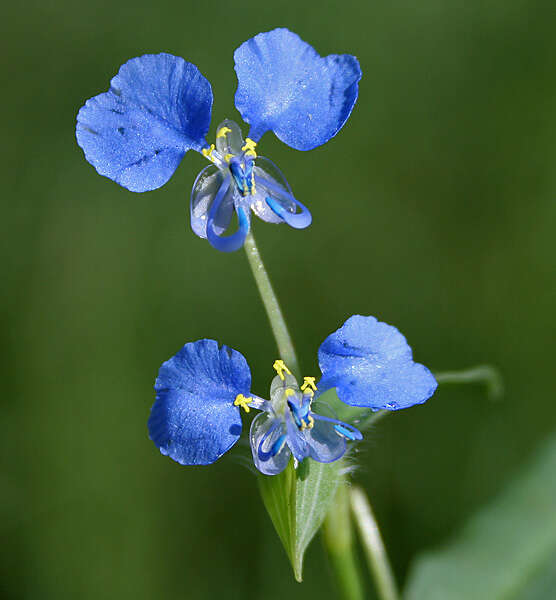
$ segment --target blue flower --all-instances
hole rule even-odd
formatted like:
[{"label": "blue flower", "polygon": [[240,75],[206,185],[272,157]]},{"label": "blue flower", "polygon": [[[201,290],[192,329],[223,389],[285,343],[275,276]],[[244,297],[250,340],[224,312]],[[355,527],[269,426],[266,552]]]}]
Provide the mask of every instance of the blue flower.
[{"label": "blue flower", "polygon": [[[228,119],[217,127],[216,143],[209,146],[205,138],[210,124],[213,96],[210,84],[194,64],[169,54],[146,55],[128,60],[112,80],[108,91],[88,100],[78,113],[76,135],[87,159],[98,172],[134,192],[151,191],[163,185],[171,178],[188,149],[198,151],[212,163],[197,176],[191,195],[191,222],[194,232],[221,251],[232,251],[241,247],[249,230],[251,209],[259,218],[272,223],[286,223],[295,228],[306,228],[311,222],[311,216],[306,207],[295,199],[288,183],[278,168],[268,159],[257,156],[256,146],[263,134],[269,130],[290,147],[300,150],[309,150],[325,143],[339,131],[348,118],[356,101],[361,73],[357,59],[350,55],[332,55],[321,58],[312,47],[286,28],[259,34],[242,44],[234,53],[238,85],[234,104],[250,127],[249,136],[244,140],[239,126]],[[237,217],[237,231],[225,237],[235,213]]]},{"label": "blue flower", "polygon": [[373,317],[353,316],[341,328],[325,340],[319,349],[319,361],[323,376],[317,386],[313,377],[305,377],[301,387],[280,359],[273,363],[277,373],[272,382],[268,400],[251,393],[251,371],[244,357],[238,352],[211,340],[203,340],[186,344],[180,351],[161,366],[155,385],[156,397],[148,423],[150,437],[163,454],[184,465],[203,465],[213,463],[237,442],[242,431],[241,408],[248,412],[253,408],[262,411],[252,420],[249,437],[254,462],[259,471],[268,475],[280,473],[287,465],[292,455],[298,463],[307,458],[326,463],[338,460],[346,453],[347,442],[363,439],[361,433],[351,425],[337,420],[332,410],[318,398],[321,394],[334,386],[340,399],[352,405],[395,410],[424,402],[436,390],[436,381],[427,368],[412,361],[410,348],[396,328],[379,322]]}]

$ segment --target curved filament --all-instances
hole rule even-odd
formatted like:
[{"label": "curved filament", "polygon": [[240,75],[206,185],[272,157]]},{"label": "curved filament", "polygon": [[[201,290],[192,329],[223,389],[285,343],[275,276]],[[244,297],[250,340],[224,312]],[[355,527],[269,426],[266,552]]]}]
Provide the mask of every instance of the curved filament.
[{"label": "curved filament", "polygon": [[210,209],[207,225],[207,238],[213,247],[220,251],[227,252],[232,252],[237,250],[243,246],[246,237],[249,230],[249,222],[244,210],[241,207],[237,209],[238,221],[238,229],[234,234],[227,236],[222,236],[217,233],[215,223],[217,218],[218,212],[231,184],[230,176],[227,176],[218,190]]},{"label": "curved filament", "polygon": [[266,202],[273,212],[286,222],[290,226],[297,229],[303,229],[309,226],[313,220],[310,211],[303,204],[296,200],[294,196],[267,179],[255,176],[255,182],[266,188],[278,196],[300,208],[301,212],[297,213],[293,213],[286,209],[279,200],[266,196]]}]

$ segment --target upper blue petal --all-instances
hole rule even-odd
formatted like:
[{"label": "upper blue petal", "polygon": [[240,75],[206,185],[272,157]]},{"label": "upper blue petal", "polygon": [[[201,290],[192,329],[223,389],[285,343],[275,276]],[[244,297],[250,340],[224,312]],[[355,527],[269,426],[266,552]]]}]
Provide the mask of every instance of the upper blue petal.
[{"label": "upper blue petal", "polygon": [[319,350],[319,362],[322,373],[322,378],[318,386],[320,393],[335,386],[340,399],[347,404],[362,407],[369,407],[374,410],[384,409],[397,410],[425,402],[434,392],[437,386],[435,378],[426,367],[413,361],[411,349],[405,338],[395,327],[378,321],[375,317],[355,315],[349,318],[341,328],[326,338]]},{"label": "upper blue petal", "polygon": [[361,71],[357,59],[350,55],[332,55],[322,57],[297,35],[286,29],[276,29],[269,32],[259,34],[242,44],[234,53],[235,67],[238,79],[238,87],[235,97],[235,104],[245,121],[251,125],[250,137],[256,141],[267,131],[272,130],[281,141],[298,150],[309,150],[325,143],[339,131],[348,118],[356,101]]},{"label": "upper blue petal", "polygon": [[230,449],[240,436],[242,426],[239,408],[233,405],[238,394],[249,395],[251,380],[250,368],[242,354],[225,346],[220,347],[216,341],[206,339],[186,344],[177,354],[161,365],[155,384],[156,398],[148,423],[150,437],[163,454],[184,465],[202,465],[212,463]]},{"label": "upper blue petal", "polygon": [[207,144],[204,139],[209,128],[213,96],[210,84],[195,66],[181,58],[164,53],[133,58],[123,65],[112,80],[109,91],[89,99],[79,112],[77,118],[76,137],[88,160],[98,172],[134,192],[142,192],[156,189],[168,181],[189,149],[199,150]]}]

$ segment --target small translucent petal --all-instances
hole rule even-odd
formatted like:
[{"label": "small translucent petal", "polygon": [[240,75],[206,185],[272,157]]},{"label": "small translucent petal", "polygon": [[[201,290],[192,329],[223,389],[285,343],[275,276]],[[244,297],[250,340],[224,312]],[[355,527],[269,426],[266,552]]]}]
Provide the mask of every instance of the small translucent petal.
[{"label": "small translucent petal", "polygon": [[412,352],[404,337],[395,327],[378,321],[374,317],[356,315],[349,318],[341,328],[326,338],[319,350],[319,362],[322,373],[322,378],[318,385],[320,393],[335,386],[340,399],[347,404],[362,407],[369,407],[373,410],[385,409],[396,410],[425,402],[435,391],[437,383],[430,371],[424,366],[413,361]]},{"label": "small translucent petal", "polygon": [[118,74],[112,79],[109,91],[89,99],[79,112],[77,118],[76,137],[88,160],[98,172],[134,192],[143,192],[159,188],[172,176],[184,155],[190,149],[200,150],[206,143],[204,139],[209,127],[212,105],[212,92],[210,84],[194,65],[181,58],[166,54],[140,56],[130,60],[121,67]]},{"label": "small translucent petal", "polygon": [[241,155],[244,142],[242,132],[239,126],[234,120],[227,119],[218,125],[216,133],[216,149],[222,158],[229,154],[236,156]]},{"label": "small translucent petal", "polygon": [[254,463],[258,470],[264,474],[269,475],[275,475],[283,471],[290,459],[291,453],[286,441],[285,435],[286,435],[284,423],[272,414],[264,412],[258,415],[252,422],[250,430],[250,442]]},{"label": "small translucent petal", "polygon": [[[215,165],[209,165],[202,170],[197,177],[192,189],[190,206],[191,226],[195,234],[202,238],[207,238],[207,225],[209,212],[216,196],[224,181],[224,176],[221,171]],[[229,227],[234,210],[233,190],[230,186],[222,201],[218,212],[215,217],[214,224],[215,231],[220,235]]]},{"label": "small translucent petal", "polygon": [[277,166],[268,158],[261,156],[255,160],[254,174],[256,181],[256,192],[251,201],[251,207],[253,211],[258,217],[267,222],[274,223],[282,223],[284,220],[271,209],[266,200],[267,197],[272,197],[282,203],[287,210],[293,213],[296,209],[296,205],[289,198],[292,194],[291,188],[285,177]]},{"label": "small translucent petal", "polygon": [[283,373],[283,380],[280,376],[276,375],[273,379],[271,383],[270,392],[271,399],[274,401],[277,396],[282,396],[286,388],[290,388],[295,391],[299,390],[299,386],[296,377],[290,373]]},{"label": "small translucent petal", "polygon": [[313,427],[304,431],[310,457],[319,462],[328,463],[337,460],[343,456],[346,450],[346,439],[338,433],[335,427],[339,423],[336,419],[336,415],[326,404],[315,402],[313,406],[314,412],[310,413],[314,420]]},{"label": "small translucent petal", "polygon": [[292,415],[288,409],[285,416],[286,420],[287,434],[288,438],[287,442],[295,458],[300,462],[310,455],[310,451],[306,437],[298,428]]},{"label": "small translucent petal", "polygon": [[234,53],[235,65],[238,81],[235,103],[244,120],[251,125],[249,136],[257,142],[266,131],[272,130],[281,141],[298,150],[309,150],[325,143],[339,131],[348,118],[356,101],[361,71],[357,59],[350,55],[333,55],[322,57],[297,35],[286,29],[276,29],[269,32],[259,34],[242,44]]},{"label": "small translucent petal", "polygon": [[239,438],[242,427],[239,408],[233,404],[238,394],[249,396],[251,381],[250,369],[244,357],[238,352],[225,346],[219,346],[216,341],[204,339],[186,345],[174,356],[161,365],[155,384],[156,400],[152,408],[148,424],[150,437],[163,454],[184,465],[205,465],[215,461],[232,447]]}]

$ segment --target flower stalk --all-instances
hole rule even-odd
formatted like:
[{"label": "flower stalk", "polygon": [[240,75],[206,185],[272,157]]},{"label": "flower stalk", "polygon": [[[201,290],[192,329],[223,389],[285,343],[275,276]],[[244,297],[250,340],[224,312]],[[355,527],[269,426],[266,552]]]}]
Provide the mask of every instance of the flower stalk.
[{"label": "flower stalk", "polygon": [[362,600],[366,597],[360,570],[355,551],[352,518],[350,508],[350,498],[347,480],[341,479],[335,498],[328,512],[323,525],[323,541],[343,600]]},{"label": "flower stalk", "polygon": [[277,298],[262,260],[252,232],[249,232],[246,238],[244,246],[248,261],[269,320],[271,327],[278,349],[280,357],[291,370],[294,375],[299,378],[301,374],[298,361],[292,341],[281,309]]},{"label": "flower stalk", "polygon": [[401,600],[399,595],[393,573],[379,529],[367,497],[361,488],[355,487],[350,490],[351,508],[365,553],[369,567],[374,579],[379,600]]}]

